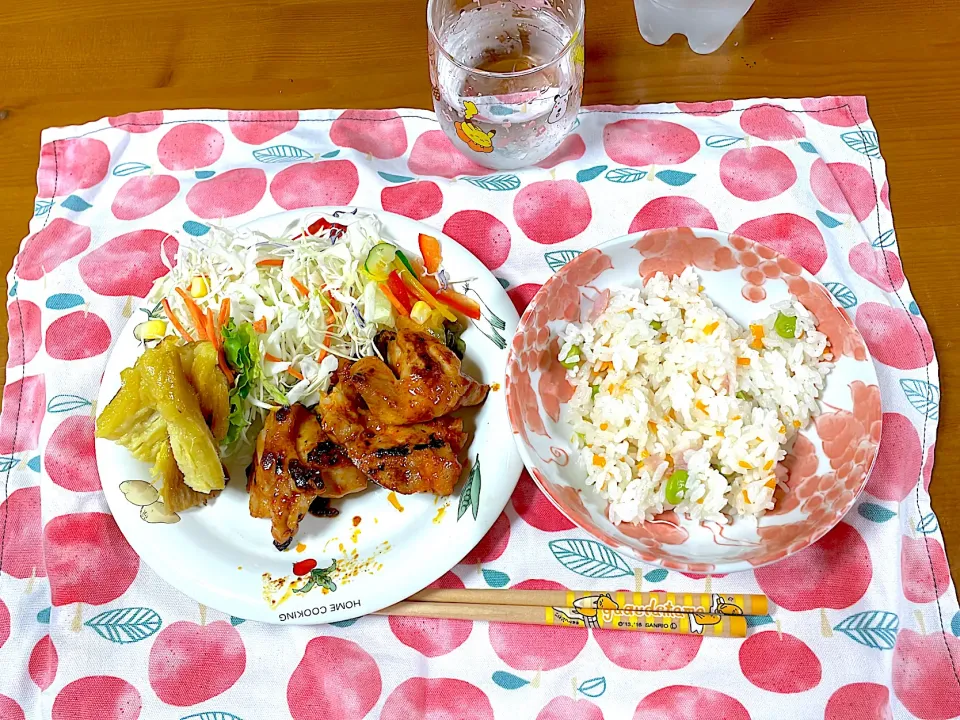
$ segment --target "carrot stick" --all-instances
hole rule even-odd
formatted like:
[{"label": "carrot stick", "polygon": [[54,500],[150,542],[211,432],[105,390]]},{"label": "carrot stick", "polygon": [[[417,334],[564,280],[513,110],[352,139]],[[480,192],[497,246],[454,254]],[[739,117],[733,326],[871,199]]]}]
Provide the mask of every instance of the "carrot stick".
[{"label": "carrot stick", "polygon": [[234,382],[235,377],[233,372],[230,368],[228,364],[224,353],[221,352],[219,355],[219,365],[227,379],[228,385],[232,386]]},{"label": "carrot stick", "polygon": [[324,360],[328,353],[326,348],[329,346],[330,338],[329,334],[325,333],[322,342],[322,346],[323,346],[318,354],[317,361],[319,364]]},{"label": "carrot stick", "polygon": [[408,312],[401,302],[399,300],[393,293],[386,284],[382,283],[378,287],[400,316],[407,316]]},{"label": "carrot stick", "polygon": [[309,291],[307,287],[303,284],[295,277],[291,277],[291,281],[292,283],[302,295],[307,296],[309,295]]},{"label": "carrot stick", "polygon": [[304,376],[295,368],[291,364],[291,366],[287,368],[286,372],[299,380],[303,380]]},{"label": "carrot stick", "polygon": [[230,315],[230,311],[231,301],[229,297],[227,297],[222,300],[219,313],[219,325],[222,326],[226,324]]},{"label": "carrot stick", "polygon": [[193,338],[180,322],[170,305],[169,301],[164,298],[162,302],[166,315],[176,330],[186,342],[193,342]]},{"label": "carrot stick", "polygon": [[265,353],[263,358],[267,361],[272,362],[283,362],[282,358],[276,356],[270,353]]},{"label": "carrot stick", "polygon": [[257,261],[256,267],[280,267],[284,264],[284,260],[280,258],[270,258]]},{"label": "carrot stick", "polygon": [[218,338],[219,334],[216,328],[214,316],[211,309],[206,309],[205,328],[208,335],[208,339],[219,352],[219,343]]},{"label": "carrot stick", "polygon": [[257,333],[261,334],[266,333],[267,327],[267,322],[265,316],[258,320],[253,323],[253,328]]},{"label": "carrot stick", "polygon": [[181,288],[178,286],[175,290],[185,303],[187,310],[193,321],[200,340],[206,340],[205,331],[205,321],[203,313],[193,299]]}]

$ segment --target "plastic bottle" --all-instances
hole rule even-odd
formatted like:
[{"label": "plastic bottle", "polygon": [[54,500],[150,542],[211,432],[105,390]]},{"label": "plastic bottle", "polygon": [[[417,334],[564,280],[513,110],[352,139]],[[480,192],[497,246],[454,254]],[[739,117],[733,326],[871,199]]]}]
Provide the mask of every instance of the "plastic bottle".
[{"label": "plastic bottle", "polygon": [[698,54],[710,54],[719,48],[751,7],[755,0],[634,0],[640,32],[646,41],[655,45],[662,45],[674,34],[679,33],[685,35],[691,49]]}]

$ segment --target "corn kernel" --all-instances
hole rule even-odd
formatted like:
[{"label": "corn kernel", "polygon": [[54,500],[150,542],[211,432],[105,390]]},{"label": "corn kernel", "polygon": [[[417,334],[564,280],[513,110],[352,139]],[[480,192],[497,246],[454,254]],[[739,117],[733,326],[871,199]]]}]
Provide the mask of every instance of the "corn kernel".
[{"label": "corn kernel", "polygon": [[604,457],[598,455],[594,455],[592,462],[595,466],[602,468],[606,466],[606,461]]},{"label": "corn kernel", "polygon": [[136,327],[135,336],[140,340],[155,340],[162,339],[166,334],[167,325],[165,321],[157,319],[153,319],[140,324]]},{"label": "corn kernel", "polygon": [[764,466],[764,471],[769,471],[773,468],[774,464],[775,464],[773,460],[769,460]]},{"label": "corn kernel", "polygon": [[710,323],[703,328],[703,333],[707,335],[711,335],[719,326],[719,322],[715,321]]},{"label": "corn kernel", "polygon": [[209,285],[206,278],[203,276],[195,276],[192,280],[190,288],[190,293],[193,298],[201,298],[207,295],[209,291]]},{"label": "corn kernel", "polygon": [[753,469],[753,467],[749,462],[742,460],[737,464],[742,468],[747,469]]},{"label": "corn kernel", "polygon": [[416,302],[411,310],[410,316],[413,321],[421,325],[425,323],[429,320],[432,313],[432,307],[422,300]]}]

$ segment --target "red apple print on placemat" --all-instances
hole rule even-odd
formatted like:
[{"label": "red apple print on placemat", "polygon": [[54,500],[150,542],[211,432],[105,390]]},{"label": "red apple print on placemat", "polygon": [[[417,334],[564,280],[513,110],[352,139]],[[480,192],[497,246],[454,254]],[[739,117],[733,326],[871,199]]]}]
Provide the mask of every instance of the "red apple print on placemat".
[{"label": "red apple print on placemat", "polygon": [[461,560],[460,564],[476,564],[488,562],[492,562],[500,557],[506,549],[510,536],[510,525],[509,520],[505,514],[501,512],[491,528],[480,542]]},{"label": "red apple print on placemat", "polygon": [[553,244],[575,237],[585,230],[591,221],[592,213],[590,202],[586,192],[580,184],[572,180],[534,182],[521,189],[515,197],[513,209],[515,219],[519,227],[531,240],[543,244]]},{"label": "red apple print on placemat", "polygon": [[679,196],[667,196],[653,199],[643,206],[633,219],[628,230],[629,233],[662,228],[677,227],[703,228],[717,230],[717,223],[708,209],[692,198]]},{"label": "red apple print on placemat", "polygon": [[5,501],[0,504],[0,518],[6,518],[6,528],[0,563],[0,570],[8,575],[20,579],[35,577],[46,577],[41,531],[40,496],[40,486],[32,486],[13,491]]},{"label": "red apple print on placemat", "polygon": [[35,645],[30,655],[28,663],[28,672],[34,683],[42,690],[46,690],[54,681],[58,667],[58,655],[55,647],[49,635],[45,635]]},{"label": "red apple print on placemat", "polygon": [[296,127],[299,115],[297,110],[283,110],[281,111],[228,111],[228,125],[231,132],[237,139],[244,143],[254,145],[265,143]]},{"label": "red apple print on placemat", "polygon": [[[590,632],[584,627],[556,627],[499,623],[489,623],[489,641],[496,655],[510,667],[516,670],[552,670],[566,665],[574,660],[586,644]],[[511,586],[515,589],[552,590],[567,590],[563,585],[549,580],[530,579]]]},{"label": "red apple print on placemat", "polygon": [[136,220],[147,216],[165,206],[174,199],[179,191],[180,185],[177,179],[169,175],[154,175],[134,177],[126,181],[123,186],[119,189],[111,207],[112,215],[121,220]]},{"label": "red apple print on placemat", "polygon": [[379,720],[460,720],[465,717],[474,720],[494,720],[494,713],[487,695],[477,687],[465,681],[451,678],[433,678],[415,677],[404,681],[389,695],[383,707]]},{"label": "red apple print on placemat", "polygon": [[860,243],[850,250],[848,258],[851,268],[858,274],[888,292],[900,289],[905,280],[900,259],[896,254],[890,251],[881,249],[874,250],[869,243]]},{"label": "red apple print on placemat", "polygon": [[684,126],[675,123],[657,120],[637,119],[625,119],[605,125],[603,132],[603,142],[606,153],[613,161],[625,165],[639,167],[654,165],[676,165],[687,161],[697,153],[700,147],[700,143],[695,132]]},{"label": "red apple print on placemat", "polygon": [[110,347],[111,335],[108,325],[97,315],[88,311],[78,311],[57,318],[47,328],[45,342],[48,355],[55,359],[72,360],[94,357],[106,351]]},{"label": "red apple print on placemat", "polygon": [[167,626],[158,634],[150,651],[149,662],[149,683],[160,699],[166,704],[184,707],[205,702],[231,688],[246,669],[246,652],[240,634],[229,621],[221,621],[198,625],[192,622],[180,621]]},{"label": "red apple print on placemat", "polygon": [[807,111],[807,116],[823,124],[838,127],[852,127],[860,123],[869,122],[865,97],[856,97],[830,96],[821,98],[807,98],[801,100],[801,106]]},{"label": "red apple print on placemat", "polygon": [[208,125],[200,123],[187,123],[173,126],[160,140],[157,150],[157,155],[161,164],[169,170],[191,170],[208,167],[220,159],[224,148],[224,138],[218,130]]},{"label": "red apple print on placemat", "polygon": [[407,149],[407,138],[403,120],[395,110],[346,110],[332,124],[329,135],[331,142],[338,146],[351,148],[380,159],[390,159],[400,157]]},{"label": "red apple print on placemat", "polygon": [[110,162],[110,152],[106,144],[99,140],[91,138],[74,138],[46,143],[41,147],[39,167],[37,173],[38,197],[47,198],[68,196],[77,190],[90,188],[96,185],[106,177]]},{"label": "red apple print on placemat", "polygon": [[35,356],[42,344],[41,325],[41,312],[38,306],[28,300],[16,300],[8,306],[7,337],[9,338],[8,359],[8,367],[16,367],[30,362]]},{"label": "red apple print on placemat", "polygon": [[891,211],[889,183],[885,180],[881,189],[880,196],[881,201],[888,211]]},{"label": "red apple print on placemat", "polygon": [[54,483],[66,489],[77,492],[90,492],[100,490],[101,486],[95,456],[95,423],[89,415],[70,416],[58,426],[47,443],[44,458],[44,470]]},{"label": "red apple print on placemat", "polygon": [[863,682],[849,684],[841,687],[834,692],[829,699],[825,709],[824,720],[894,720],[889,702],[890,694],[888,687],[874,683]]},{"label": "red apple print on placemat", "polygon": [[822,666],[815,653],[801,640],[792,635],[775,631],[764,631],[749,636],[741,645],[739,651],[739,663],[744,676],[754,685],[767,691],[787,694],[803,692],[812,689],[819,684],[822,674]]},{"label": "red apple print on placemat", "polygon": [[564,162],[580,159],[586,153],[586,146],[581,136],[576,133],[565,138],[557,149],[550,155],[538,164],[537,167],[545,169],[550,169]]},{"label": "red apple print on placemat", "polygon": [[485,175],[493,172],[468,158],[455,148],[447,136],[440,130],[431,130],[420,135],[416,140],[410,154],[408,165],[410,171],[419,175],[432,175],[447,178],[454,178],[461,175]]},{"label": "red apple print on placemat", "polygon": [[308,642],[303,657],[292,674],[287,687],[287,702],[293,720],[317,720],[321,718],[336,718],[340,720],[361,720],[376,704],[381,694],[382,686],[380,671],[374,658],[356,643],[336,637],[322,636],[314,638]]},{"label": "red apple print on placemat", "polygon": [[759,146],[750,148],[739,148],[728,151],[721,159],[719,168],[721,184],[735,197],[749,201],[761,201],[773,198],[788,190],[797,181],[797,173],[794,164],[786,154],[772,147]]},{"label": "red apple print on placemat", "polygon": [[[753,240],[773,249],[798,263],[812,274],[819,272],[827,260],[827,251],[822,234],[815,224],[806,218],[790,213],[780,213],[748,221],[737,228],[733,234]],[[765,261],[758,266],[767,277],[779,277],[781,273],[775,261]]]},{"label": "red apple print on placemat", "polygon": [[836,213],[852,213],[860,223],[871,214],[877,203],[876,188],[869,171],[864,167],[851,163],[827,163],[818,158],[811,167],[810,176],[811,189],[818,200],[829,210]]},{"label": "red apple print on placemat", "polygon": [[619,667],[631,670],[656,671],[665,670],[677,670],[690,664],[698,654],[703,639],[703,635],[674,635],[663,633],[626,632],[618,630],[595,630],[593,632],[594,637],[607,659]]},{"label": "red apple print on placemat", "polygon": [[749,108],[740,114],[740,127],[749,135],[768,141],[780,141],[805,138],[805,130],[803,124],[798,115],[776,105],[764,104]]},{"label": "red apple print on placemat", "polygon": [[92,676],[78,679],[63,687],[55,698],[52,709],[52,720],[135,720],[139,718],[142,705],[140,694],[133,685],[119,678],[110,676]]},{"label": "red apple print on placemat", "polygon": [[698,116],[718,116],[726,113],[733,109],[734,103],[732,100],[721,100],[723,101],[703,102],[677,102],[676,105],[678,109],[687,114]]},{"label": "red apple print on placemat", "polygon": [[922,635],[908,629],[901,629],[898,635],[893,657],[893,687],[895,695],[911,713],[922,720],[946,720],[960,715],[960,685],[957,681],[955,667],[956,658],[960,658],[960,638],[941,632],[935,632],[929,635]]},{"label": "red apple print on placemat", "polygon": [[1,649],[10,636],[11,622],[9,611],[5,603],[0,598],[0,647]]},{"label": "red apple print on placemat", "polygon": [[198,183],[189,190],[186,197],[186,204],[196,216],[205,219],[214,219],[232,217],[251,211],[265,194],[267,183],[264,171],[256,168],[237,168]]},{"label": "red apple print on placemat", "polygon": [[929,492],[929,489],[932,477],[935,453],[935,444],[932,444],[927,452],[926,461],[923,466],[923,486],[925,491]]},{"label": "red apple print on placemat", "polygon": [[932,340],[922,317],[912,315],[905,311],[874,302],[866,302],[859,307],[855,319],[856,325],[875,360],[892,367],[902,370],[918,369],[926,366],[934,358]]},{"label": "red apple print on placemat", "polygon": [[141,134],[150,132],[161,126],[163,121],[163,110],[151,111],[133,112],[109,118],[108,120],[110,125],[130,133],[137,134]]},{"label": "red apple print on placemat", "polygon": [[[52,605],[59,607],[74,603],[100,605],[111,602],[123,595],[135,579],[139,566],[139,558],[126,541],[111,515],[93,512],[71,514],[53,517],[44,528],[44,548],[48,574],[56,579],[51,584]],[[75,627],[79,627],[82,612],[79,604],[76,609]]]},{"label": "red apple print on placemat", "polygon": [[5,720],[25,720],[25,716],[22,709],[17,702],[7,696],[0,694],[0,716]]},{"label": "red apple print on placemat", "polygon": [[461,244],[482,261],[487,268],[492,270],[500,267],[508,258],[511,246],[510,230],[499,220],[489,213],[478,210],[464,210],[453,214],[443,226],[443,232]]},{"label": "red apple print on placemat", "polygon": [[698,720],[702,719],[719,720],[751,720],[749,713],[739,701],[728,695],[711,689],[681,685],[672,685],[657,690],[643,698],[638,705],[632,720]]},{"label": "red apple print on placemat", "polygon": [[815,544],[774,564],[755,569],[754,574],[761,589],[777,605],[793,612],[799,612],[816,609],[821,609],[821,631],[826,636],[832,635],[832,630],[824,608],[841,609],[854,605],[865,594],[872,577],[872,565],[868,547],[858,531],[845,522],[841,522]]},{"label": "red apple print on placemat", "polygon": [[9,455],[35,449],[38,443],[41,422],[45,413],[45,383],[43,375],[27,376],[17,381],[9,382],[4,388],[2,410],[0,414],[0,454]]},{"label": "red apple print on placemat", "polygon": [[55,218],[50,223],[27,240],[16,264],[16,275],[23,280],[38,280],[46,273],[51,272],[61,264],[86,250],[91,242],[91,229],[62,218]]},{"label": "red apple print on placemat", "polygon": [[298,163],[279,172],[270,184],[270,193],[278,205],[288,210],[311,207],[348,204],[353,198],[359,185],[359,177],[355,165],[347,160],[332,160],[314,163]]},{"label": "red apple print on placemat", "polygon": [[384,187],[381,192],[381,204],[384,210],[406,216],[415,220],[421,220],[433,216],[441,210],[443,201],[443,196],[439,187],[433,181],[417,181],[400,185]]},{"label": "red apple print on placemat", "polygon": [[167,273],[168,269],[161,257],[162,251],[170,264],[174,263],[179,244],[173,236],[160,230],[144,229],[117,236],[86,255],[80,260],[78,268],[81,277],[90,289],[101,295],[119,297],[130,295],[145,297],[151,288],[155,279]]},{"label": "red apple print on placemat", "polygon": [[936,538],[924,537],[913,538],[908,536],[902,536],[900,568],[903,593],[907,600],[916,603],[926,603],[931,602],[944,595],[950,586],[951,578],[944,549]]},{"label": "red apple print on placemat", "polygon": [[[463,644],[470,635],[473,625],[471,620],[447,620],[428,618],[400,617],[390,616],[389,621],[391,631],[400,642],[427,657],[438,657],[446,654]],[[428,588],[459,589],[465,588],[462,580],[452,572],[447,572],[436,581],[430,584]]]},{"label": "red apple print on placemat", "polygon": [[884,413],[882,418],[881,441],[872,473],[865,490],[878,499],[899,502],[906,498],[915,486],[920,476],[922,452],[917,431],[908,418],[897,413]]},{"label": "red apple print on placemat", "polygon": [[526,283],[510,288],[507,292],[520,315],[522,315],[527,306],[542,286],[540,283]]},{"label": "red apple print on placemat", "polygon": [[555,532],[573,529],[574,525],[566,517],[562,515],[536,486],[525,469],[521,475],[511,499],[514,508],[520,517],[528,524],[542,531]]},{"label": "red apple print on placemat", "polygon": [[593,703],[587,700],[578,700],[565,696],[554,697],[536,716],[536,720],[604,720],[603,711]]}]

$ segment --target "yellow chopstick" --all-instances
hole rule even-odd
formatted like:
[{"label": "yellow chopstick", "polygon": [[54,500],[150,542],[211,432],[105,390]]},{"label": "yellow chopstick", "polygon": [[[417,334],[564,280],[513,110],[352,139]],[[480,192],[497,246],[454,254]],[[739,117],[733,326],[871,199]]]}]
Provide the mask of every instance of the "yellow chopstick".
[{"label": "yellow chopstick", "polygon": [[664,613],[710,612],[722,615],[769,615],[770,604],[766,596],[758,594],[710,594],[706,593],[632,592],[569,590],[463,589],[426,589],[412,596],[407,600],[422,602],[484,604],[518,606],[563,607],[570,608],[595,603],[604,596],[619,609],[630,607],[634,612],[643,610]]},{"label": "yellow chopstick", "polygon": [[747,622],[744,616],[709,613],[658,613],[600,608],[587,609],[526,605],[508,605],[406,601],[378,611],[379,615],[469,620],[569,627],[586,627],[644,632],[679,634],[697,634],[705,636],[743,638],[747,633]]}]

